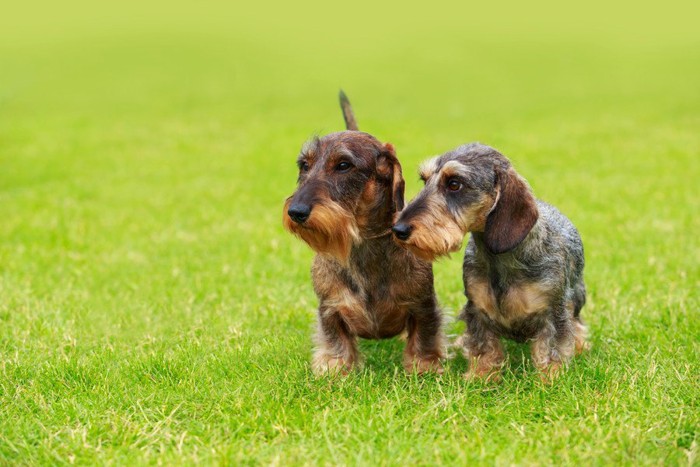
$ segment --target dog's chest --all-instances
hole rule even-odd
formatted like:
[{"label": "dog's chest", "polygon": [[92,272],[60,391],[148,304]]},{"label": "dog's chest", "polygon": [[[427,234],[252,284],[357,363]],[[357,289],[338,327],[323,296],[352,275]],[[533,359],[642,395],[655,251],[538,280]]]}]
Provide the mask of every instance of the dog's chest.
[{"label": "dog's chest", "polygon": [[395,301],[392,297],[390,284],[380,283],[367,283],[363,280],[355,282],[352,291],[348,289],[340,294],[343,298],[341,305],[336,308],[352,333],[364,338],[381,338],[392,337],[401,333],[405,328],[407,313],[407,307]]},{"label": "dog's chest", "polygon": [[[396,270],[411,271],[395,251],[387,260],[387,251],[391,244],[379,252],[363,251],[352,259],[349,266],[340,267],[337,263],[318,256],[312,269],[315,291],[320,301],[320,312],[338,314],[350,333],[365,338],[384,338],[396,336],[405,330],[410,308],[418,289],[415,285],[416,281],[409,281],[406,272],[399,274],[391,273]],[[412,275],[417,275],[413,270]]]},{"label": "dog's chest", "polygon": [[495,291],[486,278],[476,276],[468,277],[466,285],[467,296],[474,304],[478,310],[487,315],[489,319],[504,327],[509,328],[521,323],[529,318],[540,314],[548,309],[550,305],[550,292],[547,287],[535,282],[521,282],[511,285],[504,290]]}]

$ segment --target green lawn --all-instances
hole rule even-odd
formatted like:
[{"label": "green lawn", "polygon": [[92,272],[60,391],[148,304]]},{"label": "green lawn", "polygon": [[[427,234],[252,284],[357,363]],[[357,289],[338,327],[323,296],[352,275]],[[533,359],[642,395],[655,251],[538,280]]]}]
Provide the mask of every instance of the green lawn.
[{"label": "green lawn", "polygon": [[[657,12],[634,3],[614,10],[612,4],[502,6],[458,9],[440,2],[412,12],[403,4],[350,3],[328,11],[329,4],[241,7],[118,4],[21,4],[0,12],[0,464],[131,463],[316,464],[654,464],[700,464],[700,38],[697,6],[667,1]],[[558,206],[579,227],[586,248],[589,301],[582,313],[591,328],[593,348],[551,386],[540,383],[524,346],[509,344],[509,363],[501,385],[468,383],[461,379],[467,365],[461,355],[447,362],[444,376],[407,377],[401,366],[401,341],[362,342],[366,368],[343,379],[314,379],[309,367],[316,302],[309,275],[312,252],[281,228],[281,202],[294,190],[296,154],[306,138],[343,128],[335,96],[340,85],[350,94],[361,128],[395,144],[406,175],[408,200],[420,189],[416,168],[423,159],[474,139],[494,146],[509,156],[540,197]],[[437,294],[449,317],[463,306],[460,254],[435,265]],[[447,330],[454,339],[464,324],[452,321]]]}]

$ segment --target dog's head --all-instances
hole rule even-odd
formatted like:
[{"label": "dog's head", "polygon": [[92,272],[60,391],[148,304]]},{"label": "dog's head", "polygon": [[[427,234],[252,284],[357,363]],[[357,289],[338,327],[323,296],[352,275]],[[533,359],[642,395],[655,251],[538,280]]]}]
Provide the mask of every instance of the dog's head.
[{"label": "dog's head", "polygon": [[510,251],[523,241],[538,219],[538,212],[535,199],[525,180],[516,173],[507,158],[494,149],[484,145],[475,143],[462,146],[441,156],[429,160],[421,166],[420,175],[425,184],[423,190],[405,208],[392,229],[398,242],[423,259],[432,260],[460,249],[464,237],[469,232],[483,232],[486,246],[494,254]]},{"label": "dog's head", "polygon": [[318,253],[329,254],[342,261],[347,260],[353,244],[360,243],[366,238],[389,232],[395,213],[403,208],[404,183],[400,165],[392,145],[381,143],[371,135],[358,131],[344,131],[308,141],[303,147],[297,161],[299,173],[297,190],[284,204],[283,222],[286,229],[299,237]]}]

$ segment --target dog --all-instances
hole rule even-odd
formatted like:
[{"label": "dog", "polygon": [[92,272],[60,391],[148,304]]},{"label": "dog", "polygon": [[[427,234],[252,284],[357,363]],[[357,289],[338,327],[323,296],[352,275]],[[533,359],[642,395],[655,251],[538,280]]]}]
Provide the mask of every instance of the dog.
[{"label": "dog", "polygon": [[393,241],[391,229],[395,215],[404,207],[404,182],[401,165],[391,144],[383,144],[369,134],[359,131],[350,103],[341,90],[340,100],[347,130],[312,139],[305,143],[297,159],[299,170],[296,192],[284,203],[283,216],[284,227],[309,245],[316,253],[311,270],[314,289],[319,301],[316,346],[312,361],[312,369],[316,374],[347,373],[360,364],[356,338],[381,339],[405,333],[404,367],[410,372],[442,372],[441,360],[443,356],[442,315],[434,292],[432,264],[411,254]]},{"label": "dog", "polygon": [[570,220],[552,206],[535,198],[528,184],[515,170],[507,158],[491,147],[473,142],[429,160],[420,167],[420,176],[426,186],[405,208],[392,229],[397,242],[421,258],[430,261],[459,250],[467,233],[471,233],[464,256],[463,277],[467,302],[460,316],[468,326],[461,341],[470,364],[466,377],[498,380],[505,358],[500,336],[520,342],[531,341],[531,352],[534,364],[545,379],[553,376],[577,354],[589,348],[586,327],[579,316],[586,299],[586,290],[583,276],[584,252],[580,235]]}]

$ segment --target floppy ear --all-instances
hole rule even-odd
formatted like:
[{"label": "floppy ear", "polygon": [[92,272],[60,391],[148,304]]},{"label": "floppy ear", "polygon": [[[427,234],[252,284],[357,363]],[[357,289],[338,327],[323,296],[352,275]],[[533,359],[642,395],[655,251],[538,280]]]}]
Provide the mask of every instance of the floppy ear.
[{"label": "floppy ear", "polygon": [[377,164],[377,169],[378,173],[385,177],[390,178],[391,182],[391,196],[394,213],[402,210],[404,206],[404,193],[405,183],[402,174],[402,169],[395,152],[393,145],[386,143],[383,148],[378,157]]},{"label": "floppy ear", "polygon": [[496,167],[496,185],[499,195],[495,206],[487,218],[484,237],[487,248],[493,253],[498,254],[512,250],[522,242],[535,224],[539,215],[535,199],[529,187],[523,178],[518,175],[512,167],[504,168]]}]

